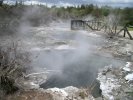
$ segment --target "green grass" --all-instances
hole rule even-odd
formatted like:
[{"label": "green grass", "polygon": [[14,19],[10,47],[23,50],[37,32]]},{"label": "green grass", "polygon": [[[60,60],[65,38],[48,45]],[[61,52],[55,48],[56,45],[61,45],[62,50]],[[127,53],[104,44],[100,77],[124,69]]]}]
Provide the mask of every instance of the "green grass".
[{"label": "green grass", "polygon": [[133,28],[128,28],[128,31],[133,31]]}]

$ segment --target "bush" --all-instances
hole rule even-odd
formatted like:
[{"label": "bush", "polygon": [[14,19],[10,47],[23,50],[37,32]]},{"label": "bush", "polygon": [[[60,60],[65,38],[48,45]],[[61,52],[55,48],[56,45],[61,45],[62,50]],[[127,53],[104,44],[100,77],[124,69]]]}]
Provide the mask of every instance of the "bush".
[{"label": "bush", "polygon": [[8,47],[4,48],[5,47],[0,47],[0,88],[5,94],[9,94],[14,92],[19,89],[17,87],[16,85],[15,87],[15,83],[14,85],[16,79],[20,77],[23,77],[23,73],[25,73],[27,68],[29,68],[25,66],[29,65],[29,56],[28,54],[23,52],[20,49],[19,51],[17,45],[12,44],[14,45],[12,47]]},{"label": "bush", "polygon": [[4,91],[4,93],[9,94],[16,92],[18,89],[18,87],[14,86],[14,80],[10,79],[9,78],[5,76],[1,76],[1,77],[0,81],[1,79],[0,85],[0,89]]}]

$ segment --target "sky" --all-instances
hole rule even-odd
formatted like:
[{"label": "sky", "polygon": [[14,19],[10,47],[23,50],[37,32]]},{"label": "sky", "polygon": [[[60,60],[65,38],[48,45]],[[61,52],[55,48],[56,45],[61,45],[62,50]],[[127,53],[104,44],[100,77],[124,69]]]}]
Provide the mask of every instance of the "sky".
[{"label": "sky", "polygon": [[[61,6],[72,6],[84,4],[90,4],[105,5],[116,6],[120,7],[118,6],[129,7],[133,7],[133,0],[23,0],[26,5],[27,3],[27,5],[32,3],[33,4],[42,4],[50,6],[54,5]],[[16,0],[6,0],[4,1],[8,3],[12,3]]]}]

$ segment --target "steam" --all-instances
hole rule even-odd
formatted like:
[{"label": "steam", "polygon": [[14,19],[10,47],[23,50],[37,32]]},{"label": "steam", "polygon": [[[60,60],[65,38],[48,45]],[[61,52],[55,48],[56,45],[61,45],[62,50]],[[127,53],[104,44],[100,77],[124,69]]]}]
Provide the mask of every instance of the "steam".
[{"label": "steam", "polygon": [[[79,30],[81,31],[72,31],[67,27],[65,26],[70,26],[62,22],[57,24],[55,23],[45,29],[41,29],[41,33],[37,33],[41,36],[45,37],[45,44],[47,44],[47,46],[43,47],[39,47],[42,49],[34,50],[33,53],[35,56],[39,54],[33,63],[34,68],[32,68],[36,71],[40,71],[41,72],[45,67],[49,70],[55,70],[57,71],[49,73],[48,81],[42,85],[41,86],[45,88],[52,87],[64,87],[70,85],[78,86],[78,87],[82,86],[86,86],[92,83],[95,79],[96,78],[98,69],[110,64],[117,65],[115,66],[119,66],[123,63],[122,62],[113,58],[108,54],[107,58],[105,53],[98,54],[97,49],[99,47],[104,44],[105,38],[99,35],[94,32],[90,32]],[[47,32],[45,33],[43,35],[43,32]],[[53,30],[50,29],[55,29]],[[50,42],[53,41],[52,43]]]},{"label": "steam", "polygon": [[[113,64],[117,66],[122,64],[122,62],[113,58],[112,59],[110,54],[109,57],[104,56],[102,55],[106,55],[104,53],[98,54],[97,52],[97,48],[104,44],[105,38],[99,35],[94,32],[89,32],[81,30],[79,31],[71,31],[70,28],[70,21],[68,21],[64,22],[60,20],[58,23],[53,21],[49,26],[44,25],[46,20],[52,20],[52,17],[48,17],[47,15],[44,18],[44,12],[42,13],[40,8],[36,7],[32,9],[27,9],[22,18],[22,22],[18,31],[21,33],[22,32],[26,34],[31,34],[29,35],[33,36],[28,38],[32,40],[27,40],[30,42],[27,47],[29,46],[32,54],[32,58],[33,60],[32,64],[33,68],[32,69],[34,73],[40,73],[44,71],[45,71],[45,67],[48,70],[53,70],[53,72],[48,73],[48,78],[47,82],[41,85],[41,86],[45,88],[52,87],[64,87],[69,85],[73,85],[78,87],[83,86],[87,86],[93,82],[97,76],[97,73],[98,69],[110,64]],[[33,27],[33,23],[32,23],[28,20],[32,17],[33,19],[39,17],[39,21],[40,19],[42,20],[38,22],[44,22],[44,24],[41,23],[41,26]],[[93,19],[92,15],[91,17],[90,15],[89,19]],[[26,46],[27,45],[26,43],[27,39],[25,42]],[[46,12],[45,14],[47,14],[47,11]],[[35,13],[37,12],[38,14]],[[112,15],[111,18],[112,20]]]},{"label": "steam", "polygon": [[[17,30],[17,36],[22,39],[21,40],[24,44],[23,43],[23,47],[32,53],[32,70],[33,74],[28,73],[30,74],[29,75],[37,74],[42,72],[45,71],[45,67],[48,70],[52,70],[49,75],[48,81],[44,84],[43,83],[42,87],[55,87],[53,86],[62,87],[72,85],[80,87],[81,86],[87,86],[92,83],[95,78],[96,78],[98,69],[105,66],[111,64],[120,65],[123,63],[122,62],[113,58],[112,59],[110,54],[108,58],[102,55],[106,55],[104,53],[98,54],[97,49],[99,47],[104,44],[105,38],[92,32],[82,31],[83,30],[77,31],[71,31],[70,28],[70,21],[65,22],[61,21],[57,24],[57,22],[54,22],[48,26],[49,25],[47,24],[52,22],[54,18],[50,16],[52,15],[52,13],[39,7],[40,6],[35,6],[33,7],[25,8],[21,18],[20,19],[19,26]],[[90,15],[89,19],[93,19]]]},{"label": "steam", "polygon": [[24,8],[20,9],[20,12],[18,12],[19,10],[18,11],[14,11],[14,12],[16,15],[17,17],[17,15],[21,17],[20,18],[16,18],[15,21],[16,22],[18,23],[18,26],[15,27],[17,27],[17,31],[18,32],[15,32],[21,36],[25,34],[30,33],[31,28],[40,26],[44,25],[48,26],[47,25],[53,21],[53,19],[57,19],[53,16],[52,15],[53,12],[50,11],[48,7],[47,9],[44,5],[44,7],[40,7],[40,6],[35,5],[34,6],[30,6],[22,7]]}]

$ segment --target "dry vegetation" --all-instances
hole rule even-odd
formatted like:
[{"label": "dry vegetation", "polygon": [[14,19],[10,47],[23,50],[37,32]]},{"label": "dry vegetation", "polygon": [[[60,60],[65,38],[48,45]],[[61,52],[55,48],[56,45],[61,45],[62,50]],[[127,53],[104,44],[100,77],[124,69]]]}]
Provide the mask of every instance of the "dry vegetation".
[{"label": "dry vegetation", "polygon": [[15,84],[15,80],[18,78],[23,77],[23,73],[25,73],[27,68],[29,68],[25,66],[29,65],[29,55],[26,53],[24,53],[20,50],[19,50],[17,45],[13,44],[13,46],[9,47],[0,47],[0,90],[1,94],[0,96],[0,100],[2,100],[1,97],[2,99],[2,94],[4,95],[13,93],[18,90],[18,88]]}]

